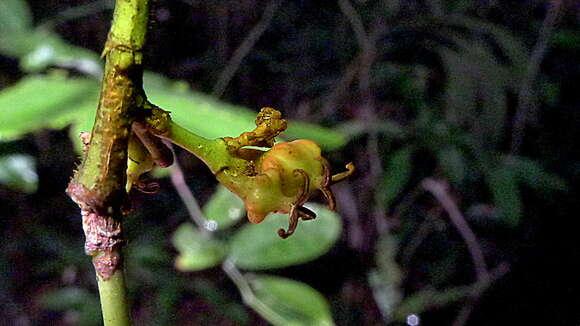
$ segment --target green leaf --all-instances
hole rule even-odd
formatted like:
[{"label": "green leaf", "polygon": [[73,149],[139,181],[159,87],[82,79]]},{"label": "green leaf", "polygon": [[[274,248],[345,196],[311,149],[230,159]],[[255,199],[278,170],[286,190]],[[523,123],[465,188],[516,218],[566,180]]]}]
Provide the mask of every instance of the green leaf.
[{"label": "green leaf", "polygon": [[286,228],[288,223],[288,216],[283,214],[273,214],[260,224],[246,224],[235,234],[230,243],[230,256],[237,266],[249,270],[259,270],[285,267],[304,263],[313,260],[327,252],[337,240],[341,231],[341,222],[337,214],[319,205],[312,204],[308,205],[319,216],[313,221],[301,221],[295,233],[287,239],[281,239],[276,232],[280,228]]},{"label": "green leaf", "polygon": [[428,287],[410,295],[407,295],[395,311],[394,318],[395,321],[403,322],[410,315],[419,315],[429,310],[447,306],[455,302],[463,300],[476,290],[479,285],[476,283],[472,285],[452,287],[438,291],[432,288]]},{"label": "green leaf", "polygon": [[20,58],[20,65],[23,70],[27,72],[40,72],[51,66],[73,69],[95,77],[100,77],[102,70],[102,62],[97,54],[86,49],[74,46],[63,40],[59,35],[48,30],[39,29],[28,31],[18,31],[11,33],[0,33],[0,53],[11,57]]},{"label": "green leaf", "polygon": [[16,31],[11,33],[4,33],[0,32],[0,54],[10,57],[19,58],[25,55],[33,50],[37,44],[43,40],[36,34],[28,31]]},{"label": "green leaf", "polygon": [[473,118],[476,107],[476,103],[475,98],[477,90],[477,82],[473,77],[471,72],[474,68],[473,63],[466,59],[464,55],[446,48],[441,48],[439,52],[447,74],[445,92],[446,108],[446,112],[448,120],[460,125],[465,123]]},{"label": "green leaf", "polygon": [[350,138],[355,137],[366,134],[372,132],[379,133],[384,135],[390,138],[402,138],[406,136],[404,127],[396,122],[388,120],[378,120],[374,122],[363,121],[353,120],[341,124],[336,128],[339,130]]},{"label": "green leaf", "polygon": [[377,267],[371,270],[368,274],[368,282],[372,289],[375,300],[386,322],[392,321],[397,307],[403,298],[403,292],[402,288],[403,278],[403,273],[399,265],[396,260],[399,249],[399,243],[392,234],[386,234],[381,237],[377,244],[377,249],[375,261],[377,262]]},{"label": "green leaf", "polygon": [[57,311],[74,311],[78,313],[78,320],[76,324],[80,326],[94,326],[102,324],[100,306],[96,297],[84,289],[76,287],[69,287],[56,290],[48,293],[42,297],[41,304],[47,309]]},{"label": "green leaf", "polygon": [[42,297],[41,304],[47,309],[61,311],[73,308],[77,309],[81,307],[86,300],[94,299],[91,294],[84,289],[76,287],[68,287],[53,291]]},{"label": "green leaf", "polygon": [[522,74],[525,69],[525,64],[527,63],[529,56],[529,50],[522,41],[522,39],[513,34],[510,30],[499,25],[466,15],[454,15],[446,17],[446,23],[450,25],[457,25],[475,32],[489,34],[501,49],[504,55],[510,59],[512,67]]},{"label": "green leaf", "polygon": [[220,184],[211,198],[204,206],[203,209],[204,216],[208,221],[208,223],[215,224],[217,230],[222,230],[231,226],[245,216],[244,202],[241,199],[226,188]]},{"label": "green leaf", "polygon": [[562,97],[561,92],[561,87],[560,82],[546,80],[542,80],[538,82],[542,85],[537,88],[541,91],[542,98],[546,105],[554,107],[558,105]]},{"label": "green leaf", "polygon": [[290,140],[301,139],[301,138],[314,140],[323,148],[330,151],[338,149],[344,146],[347,142],[347,138],[345,134],[335,130],[308,123],[296,121],[289,121],[288,128],[282,135]]},{"label": "green leaf", "polygon": [[397,151],[389,157],[386,168],[386,171],[382,181],[381,187],[379,194],[381,200],[385,200],[385,204],[387,208],[390,206],[401,192],[407,183],[410,177],[412,168],[412,155],[415,150],[414,146],[407,146]]},{"label": "green leaf", "polygon": [[511,165],[514,172],[519,181],[534,189],[541,191],[564,191],[568,189],[567,183],[564,179],[553,173],[548,172],[539,162],[522,157],[508,157],[506,161]]},{"label": "green leaf", "polygon": [[173,243],[179,254],[175,262],[176,268],[181,271],[197,271],[212,267],[221,263],[225,255],[225,250],[223,244],[218,241],[205,236],[190,223],[184,223],[176,230],[173,236]]},{"label": "green leaf", "polygon": [[0,183],[11,189],[28,193],[32,193],[36,191],[38,183],[38,176],[35,167],[36,163],[33,156],[21,154],[13,154],[0,157]]},{"label": "green leaf", "polygon": [[441,167],[445,173],[450,179],[454,184],[459,185],[464,181],[466,174],[467,167],[466,166],[465,158],[461,150],[456,147],[445,147],[438,151],[437,154],[438,160]]},{"label": "green leaf", "polygon": [[89,75],[100,77],[102,70],[102,65],[99,56],[95,53],[79,47],[76,47],[62,40],[59,35],[38,29],[32,37],[35,41],[34,45],[25,55],[21,56],[21,60],[20,64],[23,70],[30,72],[38,72],[52,66],[67,68],[73,68]]},{"label": "green leaf", "polygon": [[499,218],[505,223],[511,226],[516,226],[519,224],[522,212],[522,204],[518,182],[518,181],[514,172],[508,165],[502,164],[488,174],[486,182],[487,181],[493,196],[494,203],[498,212]]},{"label": "green leaf", "polygon": [[555,30],[550,40],[552,47],[556,47],[569,50],[576,50],[580,49],[580,31],[576,30],[564,29]]},{"label": "green leaf", "polygon": [[26,31],[32,27],[32,15],[26,1],[22,0],[2,0],[0,3],[0,34],[6,34]]},{"label": "green leaf", "polygon": [[329,326],[334,325],[328,302],[319,292],[306,284],[292,280],[280,277],[260,275],[250,281],[256,298],[261,307],[255,307],[254,309],[275,326]]},{"label": "green leaf", "polygon": [[14,85],[0,91],[0,140],[4,141],[17,138],[28,132],[31,132],[43,127],[56,128],[62,128],[71,123],[76,122],[92,123],[91,114],[95,109],[97,104],[98,84],[94,81],[89,79],[67,78],[60,76],[31,76],[22,79]]},{"label": "green leaf", "polygon": [[192,280],[188,280],[186,284],[186,290],[190,292],[193,291],[198,298],[202,298],[210,303],[216,314],[221,315],[228,319],[230,319],[233,325],[250,325],[250,312],[238,298],[237,296],[230,291],[224,291],[223,286],[220,282],[216,282],[212,279],[199,277]]},{"label": "green leaf", "polygon": [[[67,78],[61,75],[33,75],[24,78],[15,84],[0,91],[0,140],[4,141],[14,139],[43,127],[52,128],[62,128],[72,123],[71,137],[80,149],[78,138],[79,131],[91,131],[94,120],[98,99],[99,86],[97,81],[91,79],[75,78]],[[243,108],[216,101],[202,94],[184,90],[183,84],[175,83],[171,86],[163,77],[150,74],[146,74],[150,88],[149,97],[153,102],[171,111],[174,119],[183,126],[207,138],[215,138],[227,136],[236,136],[243,132],[254,129],[255,113]],[[328,129],[298,122],[290,136],[310,138],[316,141],[325,148],[330,149],[334,148],[345,139],[342,133],[336,133]],[[307,135],[309,126],[315,131]]]},{"label": "green leaf", "polygon": [[[190,90],[182,83],[171,82],[161,76],[150,73],[144,75],[144,84],[149,100],[162,108],[171,112],[172,119],[185,128],[206,138],[215,138],[228,136],[235,137],[246,131],[253,130],[255,126],[254,121],[257,113],[246,108],[219,101],[201,93]],[[343,146],[346,142],[346,137],[343,133],[309,123],[289,121],[289,130],[283,135],[293,138],[307,138],[315,141],[324,149],[331,150]]]}]

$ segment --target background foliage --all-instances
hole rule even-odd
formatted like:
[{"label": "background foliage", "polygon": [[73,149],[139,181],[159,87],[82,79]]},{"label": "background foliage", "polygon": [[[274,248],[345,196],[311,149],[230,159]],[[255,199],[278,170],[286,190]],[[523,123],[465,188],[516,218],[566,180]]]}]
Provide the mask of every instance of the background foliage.
[{"label": "background foliage", "polygon": [[[154,19],[147,50],[145,88],[152,102],[171,111],[179,123],[207,137],[234,136],[252,127],[254,112],[262,106],[274,106],[292,120],[285,139],[310,138],[319,142],[336,170],[352,159],[360,172],[346,184],[337,185],[338,215],[310,203],[320,218],[302,224],[289,240],[279,241],[274,231],[285,224],[283,216],[273,216],[260,225],[245,225],[242,203],[216,183],[208,169],[184,151],[176,151],[186,181],[202,207],[205,229],[194,225],[188,215],[195,202],[182,202],[166,171],[153,171],[162,188],[156,195],[133,193],[134,214],[127,216],[127,268],[136,325],[392,325],[421,323],[439,325],[566,325],[579,323],[577,270],[571,268],[578,259],[573,222],[579,208],[580,152],[577,147],[580,100],[576,85],[580,80],[580,8],[575,1],[308,1],[171,1],[157,0],[152,15]],[[2,237],[0,263],[0,320],[17,325],[100,325],[98,298],[90,260],[82,253],[83,241],[76,206],[63,194],[80,151],[77,134],[92,127],[102,67],[98,54],[106,38],[112,9],[112,1],[69,1],[3,0],[0,4],[0,218]]]}]

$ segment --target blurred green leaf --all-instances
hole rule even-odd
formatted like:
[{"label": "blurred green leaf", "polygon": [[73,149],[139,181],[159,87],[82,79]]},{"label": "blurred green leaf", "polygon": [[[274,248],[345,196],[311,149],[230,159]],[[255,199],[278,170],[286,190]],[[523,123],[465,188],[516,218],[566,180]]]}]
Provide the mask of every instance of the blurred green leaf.
[{"label": "blurred green leaf", "polygon": [[239,299],[237,295],[230,291],[224,291],[223,284],[205,278],[196,278],[191,281],[187,281],[184,285],[187,289],[192,291],[209,301],[218,314],[221,314],[232,321],[234,325],[249,325],[250,321],[249,311]]},{"label": "blurred green leaf", "polygon": [[10,33],[0,33],[0,54],[10,57],[19,58],[24,56],[35,48],[37,44],[42,43],[42,38],[40,34],[32,31],[17,31]]},{"label": "blurred green leaf", "polygon": [[387,120],[381,120],[373,122],[362,121],[358,120],[344,122],[335,129],[339,130],[350,138],[355,137],[366,134],[370,132],[374,132],[382,134],[390,138],[402,138],[406,136],[404,128],[399,124],[393,121]]},{"label": "blurred green leaf", "polygon": [[567,183],[564,179],[553,173],[550,173],[545,170],[539,162],[522,157],[508,157],[507,162],[512,168],[519,181],[536,190],[541,191],[565,191],[568,187]]},{"label": "blurred green leaf", "polygon": [[446,113],[449,121],[458,124],[463,124],[470,119],[474,112],[476,107],[475,97],[477,89],[476,82],[473,77],[472,70],[472,65],[459,53],[450,49],[445,48],[441,48],[439,52],[445,69],[447,73],[445,92],[446,108]]},{"label": "blurred green leaf", "polygon": [[313,124],[299,121],[291,120],[288,125],[288,129],[283,134],[284,138],[288,138],[289,140],[302,139],[310,139],[315,141],[323,148],[330,151],[338,149],[344,146],[347,141],[347,136],[339,131]]},{"label": "blurred green leaf", "polygon": [[580,31],[576,30],[563,29],[555,30],[551,38],[550,42],[552,46],[564,49],[575,50],[580,49]]},{"label": "blurred green leaf", "polygon": [[6,34],[26,31],[32,27],[32,15],[26,1],[22,0],[2,0],[0,3],[0,34]]},{"label": "blurred green leaf", "polygon": [[[32,75],[7,88],[0,91],[0,140],[11,140],[43,127],[62,128],[72,123],[71,137],[80,149],[80,144],[77,140],[80,131],[91,131],[97,106],[99,87],[97,81],[91,79],[71,78],[54,75],[48,76]],[[171,83],[162,77],[152,74],[147,74],[146,82],[150,87],[148,94],[153,103],[171,111],[173,119],[190,130],[208,138],[215,138],[227,136],[236,136],[243,132],[254,129],[255,114],[246,109],[214,100],[205,95],[188,90],[180,83]],[[324,149],[334,149],[345,144],[346,138],[343,133],[297,121],[290,131],[288,136],[308,138],[317,141]]]},{"label": "blurred green leaf", "polygon": [[225,250],[223,245],[218,241],[205,236],[190,223],[184,223],[176,230],[173,236],[173,244],[179,253],[175,263],[177,269],[181,271],[197,271],[212,267],[221,263],[225,255]]},{"label": "blurred green leaf", "polygon": [[[151,102],[171,112],[172,117],[177,123],[191,131],[207,138],[215,138],[228,136],[235,137],[243,132],[255,129],[254,121],[257,113],[242,107],[219,101],[201,93],[190,90],[182,83],[171,82],[159,75],[149,73],[144,75],[144,86]],[[316,141],[323,149],[332,150],[342,146],[346,143],[346,137],[343,133],[309,123],[289,121],[289,130],[282,135],[289,138],[306,138]]]},{"label": "blurred green leaf", "polygon": [[499,218],[505,223],[511,226],[516,226],[519,224],[522,212],[522,204],[518,182],[516,175],[512,169],[504,164],[498,166],[488,174],[487,181],[493,196],[493,200],[497,210]]},{"label": "blurred green leaf", "polygon": [[394,316],[394,321],[404,322],[409,315],[419,315],[428,310],[446,306],[450,304],[464,299],[468,297],[478,285],[474,284],[469,286],[464,286],[452,287],[439,291],[432,288],[426,288],[405,297],[397,309]]},{"label": "blurred green leaf", "polygon": [[36,172],[36,163],[33,156],[22,154],[11,154],[13,155],[0,156],[0,183],[11,189],[28,193],[32,193],[37,190],[38,182],[38,176]]},{"label": "blurred green leaf", "polygon": [[306,284],[285,278],[261,275],[251,280],[251,284],[257,300],[266,307],[267,313],[262,309],[255,309],[263,317],[274,325],[279,326],[329,326],[334,325],[329,305],[325,298],[317,291]]},{"label": "blurred green leaf", "polygon": [[216,223],[216,230],[222,230],[234,224],[245,216],[245,211],[243,201],[237,196],[220,184],[217,187],[215,192],[207,203],[204,205],[203,210],[204,216],[208,221],[208,223]]},{"label": "blurred green leaf", "polygon": [[[149,100],[162,108],[171,112],[172,119],[185,128],[195,133],[207,138],[215,138],[229,136],[233,137],[237,136],[242,132],[254,129],[254,115],[248,110],[236,107],[232,105],[218,102],[204,94],[181,88],[179,84],[172,84],[160,76],[153,76],[147,73],[144,84]],[[151,79],[157,79],[155,83],[150,82]]]},{"label": "blurred green leaf", "polygon": [[284,267],[308,262],[326,253],[338,239],[341,231],[341,222],[337,214],[319,205],[311,204],[306,205],[318,214],[316,220],[300,222],[298,228],[294,234],[287,239],[281,239],[276,232],[280,228],[286,228],[288,223],[288,216],[284,214],[273,214],[260,224],[246,224],[235,234],[230,243],[230,256],[237,266],[249,270],[258,270]]},{"label": "blurred green leaf", "polygon": [[[505,133],[505,121],[507,121],[508,95],[507,91],[517,91],[528,60],[528,49],[519,38],[514,36],[508,29],[492,23],[465,15],[449,15],[442,24],[442,29],[438,33],[446,38],[451,44],[442,44],[438,46],[438,51],[442,60],[444,68],[447,72],[446,89],[447,120],[457,125],[470,127],[475,139],[483,146],[491,148],[496,147],[500,144]],[[532,104],[536,102],[536,97],[529,97]]]},{"label": "blurred green leaf", "polygon": [[447,107],[447,119],[457,125],[471,125],[475,138],[490,147],[500,142],[505,132],[504,127],[507,111],[507,105],[506,92],[509,87],[518,76],[512,72],[496,58],[491,47],[484,42],[466,40],[456,36],[454,40],[458,49],[454,50],[442,48],[440,54],[448,74],[446,91]]},{"label": "blurred green leaf", "polygon": [[49,310],[60,311],[76,311],[78,320],[76,325],[83,326],[87,326],[100,325],[102,321],[101,316],[100,304],[97,298],[86,290],[78,287],[68,287],[52,291],[43,296],[41,302],[42,306]]},{"label": "blurred green leaf", "polygon": [[92,125],[92,119],[97,103],[98,85],[95,81],[87,79],[71,78],[60,76],[37,76],[25,77],[15,84],[0,91],[0,140],[9,140],[17,138],[28,132],[31,132],[43,127],[56,128],[62,128],[73,122],[80,122]]},{"label": "blurred green leaf", "polygon": [[542,100],[549,106],[557,106],[561,98],[561,86],[559,82],[546,80],[542,80],[538,82],[542,85],[538,88],[541,90]]},{"label": "blurred green leaf", "polygon": [[[468,15],[452,15],[446,17],[446,23],[453,26],[454,25],[463,27],[479,34],[487,34],[499,47],[505,56],[507,56],[510,60],[510,65],[516,72],[516,76],[524,72],[529,55],[529,50],[520,37],[516,36],[512,31],[502,26]],[[513,86],[518,87],[517,82]]]},{"label": "blurred green leaf", "polygon": [[478,62],[479,73],[478,84],[478,99],[474,99],[474,104],[479,102],[481,111],[474,125],[475,139],[486,139],[485,146],[496,148],[501,142],[506,132],[505,125],[507,118],[507,90],[515,76],[511,78],[508,71],[494,56],[491,48],[482,44],[472,45],[468,52],[473,59],[472,60]]},{"label": "blurred green leaf", "polygon": [[20,65],[23,70],[27,72],[39,72],[51,66],[73,69],[98,78],[102,72],[102,64],[99,56],[95,53],[80,47],[74,46],[66,42],[57,34],[48,30],[38,29],[29,31],[0,34],[0,53],[13,57],[20,58]]},{"label": "blurred green leaf", "polygon": [[152,268],[154,266],[166,266],[171,259],[168,253],[165,249],[162,243],[155,242],[151,243],[147,243],[144,241],[136,241],[132,240],[130,245],[133,245],[126,248],[127,255],[131,261],[137,268],[142,269]]},{"label": "blurred green leaf", "polygon": [[386,322],[390,322],[393,318],[396,309],[403,298],[403,292],[402,288],[403,276],[402,270],[396,260],[399,249],[399,243],[392,234],[388,234],[382,236],[377,244],[377,250],[376,257],[377,267],[369,272],[368,277],[368,282],[372,289],[375,300],[384,317]]},{"label": "blurred green leaf", "polygon": [[449,146],[441,149],[437,152],[437,156],[439,163],[441,167],[445,173],[451,180],[454,184],[459,185],[464,181],[466,175],[467,165],[463,153],[456,147]]},{"label": "blurred green leaf", "polygon": [[85,301],[93,299],[96,302],[95,298],[86,290],[82,288],[74,287],[68,287],[49,292],[47,295],[43,296],[41,302],[44,307],[52,310],[61,311],[73,308],[78,309],[83,305]]},{"label": "blurred green leaf", "polygon": [[385,206],[388,208],[394,201],[404,188],[410,177],[412,169],[412,155],[415,150],[415,146],[407,146],[392,154],[387,161],[385,174],[381,183],[379,194],[379,198],[385,201]]},{"label": "blurred green leaf", "polygon": [[156,292],[154,310],[153,316],[150,317],[148,321],[151,325],[175,325],[178,317],[178,312],[180,305],[180,300],[184,291],[183,286],[179,280],[175,278],[166,278]]},{"label": "blurred green leaf", "polygon": [[65,41],[56,33],[51,30],[40,28],[32,29],[32,16],[25,0],[2,0],[0,4],[0,53],[9,56],[21,59],[20,64],[23,70],[29,72],[39,72],[50,66],[54,66],[66,68],[73,68],[81,72],[98,77],[102,72],[101,61],[98,55],[84,48],[73,46]]},{"label": "blurred green leaf", "polygon": [[[74,46],[64,41],[56,34],[38,29],[32,37],[36,42],[32,43],[33,47],[25,55],[21,56],[21,60],[20,64],[23,70],[29,72],[39,72],[51,66],[73,69],[77,70],[92,76],[99,77],[102,72],[102,66],[100,58],[97,54],[82,48]],[[30,35],[27,40],[30,42]]]}]

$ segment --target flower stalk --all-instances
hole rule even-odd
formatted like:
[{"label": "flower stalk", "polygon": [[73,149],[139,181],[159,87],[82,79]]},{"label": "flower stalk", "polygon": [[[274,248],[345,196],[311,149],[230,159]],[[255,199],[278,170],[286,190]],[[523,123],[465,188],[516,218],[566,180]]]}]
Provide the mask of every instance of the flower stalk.
[{"label": "flower stalk", "polygon": [[197,156],[209,167],[220,183],[237,195],[244,201],[249,220],[253,223],[260,223],[271,213],[289,213],[289,225],[287,230],[279,229],[278,233],[281,238],[286,238],[293,234],[297,227],[299,220],[310,220],[316,218],[316,214],[303,206],[306,201],[315,191],[320,190],[328,202],[329,209],[334,210],[336,205],[330,186],[350,176],[354,171],[354,167],[350,162],[347,166],[347,171],[331,176],[330,165],[322,155],[320,147],[314,141],[302,139],[291,142],[275,144],[275,138],[286,129],[287,125],[280,112],[271,108],[262,108],[255,121],[256,128],[237,137],[226,137],[210,140],[194,134],[181,127],[171,120],[169,113],[151,104],[151,113],[146,119],[146,126],[152,134],[166,139],[180,146]]}]

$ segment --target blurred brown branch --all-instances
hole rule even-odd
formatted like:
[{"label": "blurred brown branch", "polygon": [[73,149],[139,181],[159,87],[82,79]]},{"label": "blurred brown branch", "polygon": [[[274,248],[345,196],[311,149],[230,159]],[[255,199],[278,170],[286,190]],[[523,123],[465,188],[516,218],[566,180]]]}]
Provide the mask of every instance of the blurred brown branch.
[{"label": "blurred brown branch", "polygon": [[272,0],[265,9],[261,19],[251,30],[246,37],[235,51],[226,66],[222,71],[218,79],[213,88],[211,95],[218,98],[222,96],[225,90],[241,64],[242,60],[246,57],[269,26],[279,6],[282,4],[283,0]]}]

